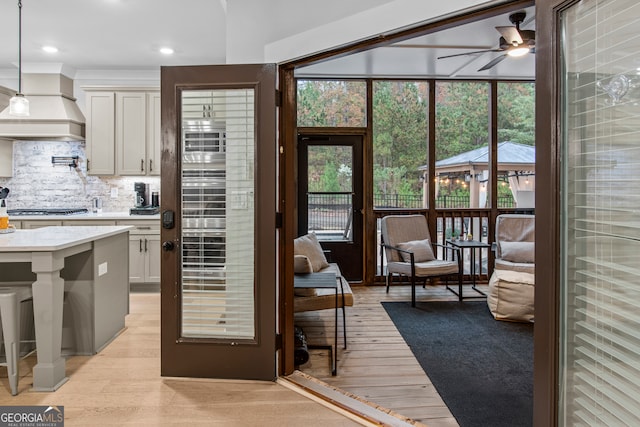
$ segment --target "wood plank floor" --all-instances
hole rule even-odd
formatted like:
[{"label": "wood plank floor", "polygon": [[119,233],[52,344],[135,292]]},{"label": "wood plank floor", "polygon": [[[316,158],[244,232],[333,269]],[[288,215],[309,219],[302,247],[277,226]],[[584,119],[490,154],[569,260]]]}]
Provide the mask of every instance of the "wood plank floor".
[{"label": "wood plank floor", "polygon": [[[67,370],[70,380],[54,393],[31,392],[32,374],[35,356],[22,360],[18,396],[10,396],[5,367],[0,367],[0,405],[64,405],[66,426],[106,425],[165,426],[201,425],[247,426],[251,425],[272,426],[352,426],[358,423],[277,383],[166,378],[160,377],[160,295],[156,293],[131,293],[131,314],[126,318],[127,329],[97,356],[74,356],[67,359]],[[338,376],[331,376],[328,351],[313,350],[310,361],[300,369],[333,386],[432,427],[449,427],[458,425],[382,307],[381,301],[409,301],[411,289],[407,286],[394,286],[387,295],[383,286],[353,286],[355,305],[347,308],[348,350],[343,350],[339,340]],[[304,328],[311,343],[333,343],[333,310],[296,314],[296,323]],[[442,286],[428,286],[417,291],[419,300],[454,300],[454,296]]]},{"label": "wood plank floor", "polygon": [[180,426],[191,425],[214,426],[354,426],[360,424],[278,383],[270,382],[164,378],[160,376],[160,293],[132,293],[131,298],[131,314],[126,318],[127,329],[96,356],[74,356],[67,359],[68,382],[54,393],[31,392],[34,355],[20,362],[19,395],[11,396],[4,366],[0,369],[0,405],[39,405],[64,406],[66,426],[128,425],[133,426]]},{"label": "wood plank floor", "polygon": [[[382,306],[381,301],[410,301],[410,286],[395,285],[387,295],[384,286],[352,286],[355,302],[353,307],[347,307],[347,350],[342,349],[342,321],[340,316],[338,364],[337,376],[331,376],[328,351],[312,350],[309,362],[301,366],[300,370],[331,385],[360,396],[374,403],[432,427],[449,427],[458,425],[432,384]],[[334,313],[331,309],[313,312],[296,313],[295,323],[303,328],[310,344],[333,344]],[[457,298],[442,285],[428,286],[424,289],[417,288],[417,300],[453,300]],[[465,285],[464,296],[477,294]],[[479,285],[477,288],[486,290],[486,286]]]}]

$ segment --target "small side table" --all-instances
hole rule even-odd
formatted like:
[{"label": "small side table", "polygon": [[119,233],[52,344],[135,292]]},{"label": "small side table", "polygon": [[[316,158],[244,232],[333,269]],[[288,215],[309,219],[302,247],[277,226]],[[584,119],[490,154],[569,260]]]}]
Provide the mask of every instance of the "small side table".
[{"label": "small side table", "polygon": [[463,254],[465,249],[470,249],[471,254],[470,257],[470,273],[472,280],[472,289],[482,295],[480,296],[473,296],[463,297],[461,288],[459,293],[452,289],[449,289],[461,299],[478,298],[486,297],[486,293],[485,293],[476,287],[476,274],[475,255],[476,249],[491,248],[490,244],[484,242],[472,240],[459,240],[447,239],[446,244],[460,249]]},{"label": "small side table", "polygon": [[[332,366],[332,375],[337,376],[337,357],[338,325],[339,293],[337,275],[333,272],[325,272],[321,273],[294,274],[294,288],[301,289],[335,289],[335,308],[334,331],[334,346],[328,345],[307,345],[311,349],[329,349]],[[340,287],[342,295],[344,308],[344,289],[340,278]],[[346,345],[346,337],[345,339],[345,347]]]}]

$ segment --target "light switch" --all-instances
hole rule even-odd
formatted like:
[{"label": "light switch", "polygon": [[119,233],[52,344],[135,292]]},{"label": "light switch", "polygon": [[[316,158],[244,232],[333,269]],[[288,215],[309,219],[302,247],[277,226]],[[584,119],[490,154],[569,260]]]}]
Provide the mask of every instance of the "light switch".
[{"label": "light switch", "polygon": [[118,196],[118,188],[116,187],[112,187],[110,193],[111,198],[117,198]]}]

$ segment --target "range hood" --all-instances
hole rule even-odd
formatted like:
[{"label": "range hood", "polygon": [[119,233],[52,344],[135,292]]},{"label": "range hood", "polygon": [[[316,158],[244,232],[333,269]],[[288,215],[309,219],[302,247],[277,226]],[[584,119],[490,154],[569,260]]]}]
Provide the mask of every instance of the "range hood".
[{"label": "range hood", "polygon": [[23,74],[22,79],[23,92],[30,105],[30,116],[26,117],[10,116],[8,105],[0,114],[0,138],[23,140],[48,140],[81,141],[85,139],[85,118],[75,101],[73,94],[73,80],[61,74]]}]

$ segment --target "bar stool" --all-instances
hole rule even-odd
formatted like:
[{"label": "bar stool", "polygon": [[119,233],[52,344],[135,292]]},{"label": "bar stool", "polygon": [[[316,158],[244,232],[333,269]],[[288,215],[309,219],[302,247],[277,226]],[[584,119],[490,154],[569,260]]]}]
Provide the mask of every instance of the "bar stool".
[{"label": "bar stool", "polygon": [[7,366],[9,383],[12,395],[17,395],[17,388],[19,375],[18,370],[20,351],[20,335],[21,303],[32,298],[32,290],[31,286],[27,285],[26,286],[0,287],[0,314],[6,358],[6,363],[0,363],[0,365]]}]

